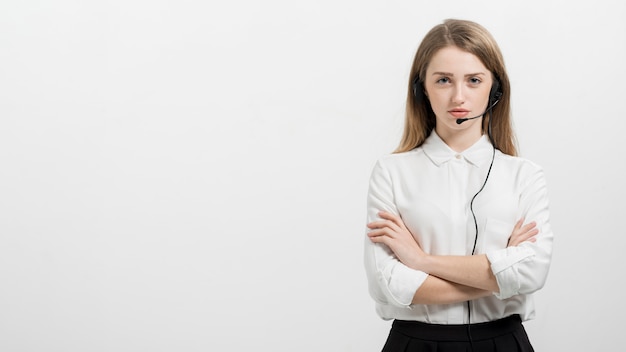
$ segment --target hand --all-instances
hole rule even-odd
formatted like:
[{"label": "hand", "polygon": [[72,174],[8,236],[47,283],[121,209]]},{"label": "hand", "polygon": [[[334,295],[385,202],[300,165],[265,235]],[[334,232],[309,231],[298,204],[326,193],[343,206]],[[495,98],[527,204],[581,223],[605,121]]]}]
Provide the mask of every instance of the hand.
[{"label": "hand", "polygon": [[535,237],[539,231],[536,227],[536,222],[531,222],[523,226],[524,218],[521,218],[516,224],[510,237],[508,241],[507,247],[516,246],[526,241],[533,242],[537,242]]},{"label": "hand", "polygon": [[368,234],[371,241],[375,243],[382,243],[388,246],[402,263],[414,269],[418,269],[419,264],[422,259],[427,256],[423,251],[400,217],[396,215],[383,211],[378,214],[382,220],[372,222],[366,225],[371,230]]}]

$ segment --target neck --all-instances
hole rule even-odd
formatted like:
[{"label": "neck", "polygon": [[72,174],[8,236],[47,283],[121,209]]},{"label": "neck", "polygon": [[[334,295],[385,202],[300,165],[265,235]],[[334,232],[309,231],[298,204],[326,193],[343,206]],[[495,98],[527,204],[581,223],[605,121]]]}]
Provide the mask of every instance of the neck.
[{"label": "neck", "polygon": [[456,152],[462,152],[470,147],[476,143],[482,136],[482,131],[475,129],[471,129],[460,131],[455,131],[445,130],[441,131],[437,129],[435,130],[439,136],[450,148]]}]

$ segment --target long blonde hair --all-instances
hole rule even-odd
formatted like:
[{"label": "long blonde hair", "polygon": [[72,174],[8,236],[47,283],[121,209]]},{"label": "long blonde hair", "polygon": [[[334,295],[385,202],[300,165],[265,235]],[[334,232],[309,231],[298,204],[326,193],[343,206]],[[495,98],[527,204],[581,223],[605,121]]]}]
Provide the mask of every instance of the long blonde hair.
[{"label": "long blonde hair", "polygon": [[442,23],[432,28],[426,35],[419,46],[413,61],[409,79],[404,132],[400,143],[395,153],[403,152],[411,150],[422,145],[435,127],[436,120],[428,99],[416,99],[413,93],[413,82],[418,76],[420,87],[417,89],[423,89],[423,82],[421,78],[425,77],[429,62],[437,51],[447,46],[455,46],[478,57],[485,66],[499,82],[502,95],[498,102],[489,113],[484,116],[482,125],[483,133],[487,133],[490,121],[492,143],[502,152],[509,155],[517,156],[516,141],[511,122],[510,101],[510,83],[506,71],[502,54],[496,42],[489,32],[482,26],[472,21],[453,19],[447,19]]}]

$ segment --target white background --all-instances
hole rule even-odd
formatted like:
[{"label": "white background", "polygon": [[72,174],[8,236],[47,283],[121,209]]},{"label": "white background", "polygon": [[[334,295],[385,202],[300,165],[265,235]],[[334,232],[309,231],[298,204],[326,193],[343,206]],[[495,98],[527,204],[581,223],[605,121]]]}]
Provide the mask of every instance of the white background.
[{"label": "white background", "polygon": [[0,6],[0,351],[380,351],[391,323],[380,320],[368,295],[362,261],[367,183],[375,159],[394,150],[401,133],[408,75],[413,54],[428,29],[449,17],[475,20],[489,29],[501,46],[511,78],[514,119],[522,155],[545,167],[549,183],[553,226],[556,237],[553,265],[546,287],[537,294],[537,319],[525,324],[537,351],[620,350],[625,310],[623,287],[625,164],[623,145],[626,93],[626,3],[619,1],[255,1],[209,2],[196,0],[4,1]]}]

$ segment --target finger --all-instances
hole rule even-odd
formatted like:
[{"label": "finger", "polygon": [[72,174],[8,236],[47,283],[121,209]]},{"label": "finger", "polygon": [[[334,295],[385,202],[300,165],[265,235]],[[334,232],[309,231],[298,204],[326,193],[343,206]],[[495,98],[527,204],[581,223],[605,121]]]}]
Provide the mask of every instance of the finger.
[{"label": "finger", "polygon": [[535,228],[532,228],[532,229],[520,233],[520,237],[524,237],[526,238],[534,236],[538,234],[539,230]]},{"label": "finger", "polygon": [[404,224],[400,217],[394,214],[385,211],[381,211],[378,215],[382,218],[390,221],[394,223],[399,228],[403,227]]},{"label": "finger", "polygon": [[368,237],[372,238],[377,237],[383,237],[395,238],[395,232],[394,232],[387,228],[383,228],[379,229],[376,229],[371,231],[367,233]]},{"label": "finger", "polygon": [[537,224],[533,221],[525,225],[520,229],[525,232],[529,231],[534,228],[535,228]]},{"label": "finger", "polygon": [[522,227],[524,221],[524,217],[523,217],[519,219],[516,223],[514,227],[514,229],[518,229]]},{"label": "finger", "polygon": [[514,237],[511,237],[509,241],[509,246],[516,246],[524,242],[536,242],[536,236],[538,233],[538,229],[537,231],[536,229],[529,232],[521,233]]},{"label": "finger", "polygon": [[381,243],[386,245],[390,247],[393,238],[387,235],[389,234],[382,230],[376,230],[369,233],[368,234],[369,239],[374,243]]},{"label": "finger", "polygon": [[[395,215],[384,211],[379,213],[379,215],[387,225],[389,227],[397,231],[401,230],[402,228],[403,222]],[[398,221],[399,219],[399,223],[398,225]]]},{"label": "finger", "polygon": [[537,235],[537,233],[536,231],[532,231],[523,234],[518,237],[517,240],[518,243],[521,243],[530,239]]},{"label": "finger", "polygon": [[383,227],[380,221],[375,221],[368,223],[366,226],[370,229],[374,229]]},{"label": "finger", "polygon": [[389,228],[393,230],[398,230],[396,225],[391,221],[387,220],[377,220],[379,221],[374,221],[367,224],[367,227],[371,229],[384,228]]}]

